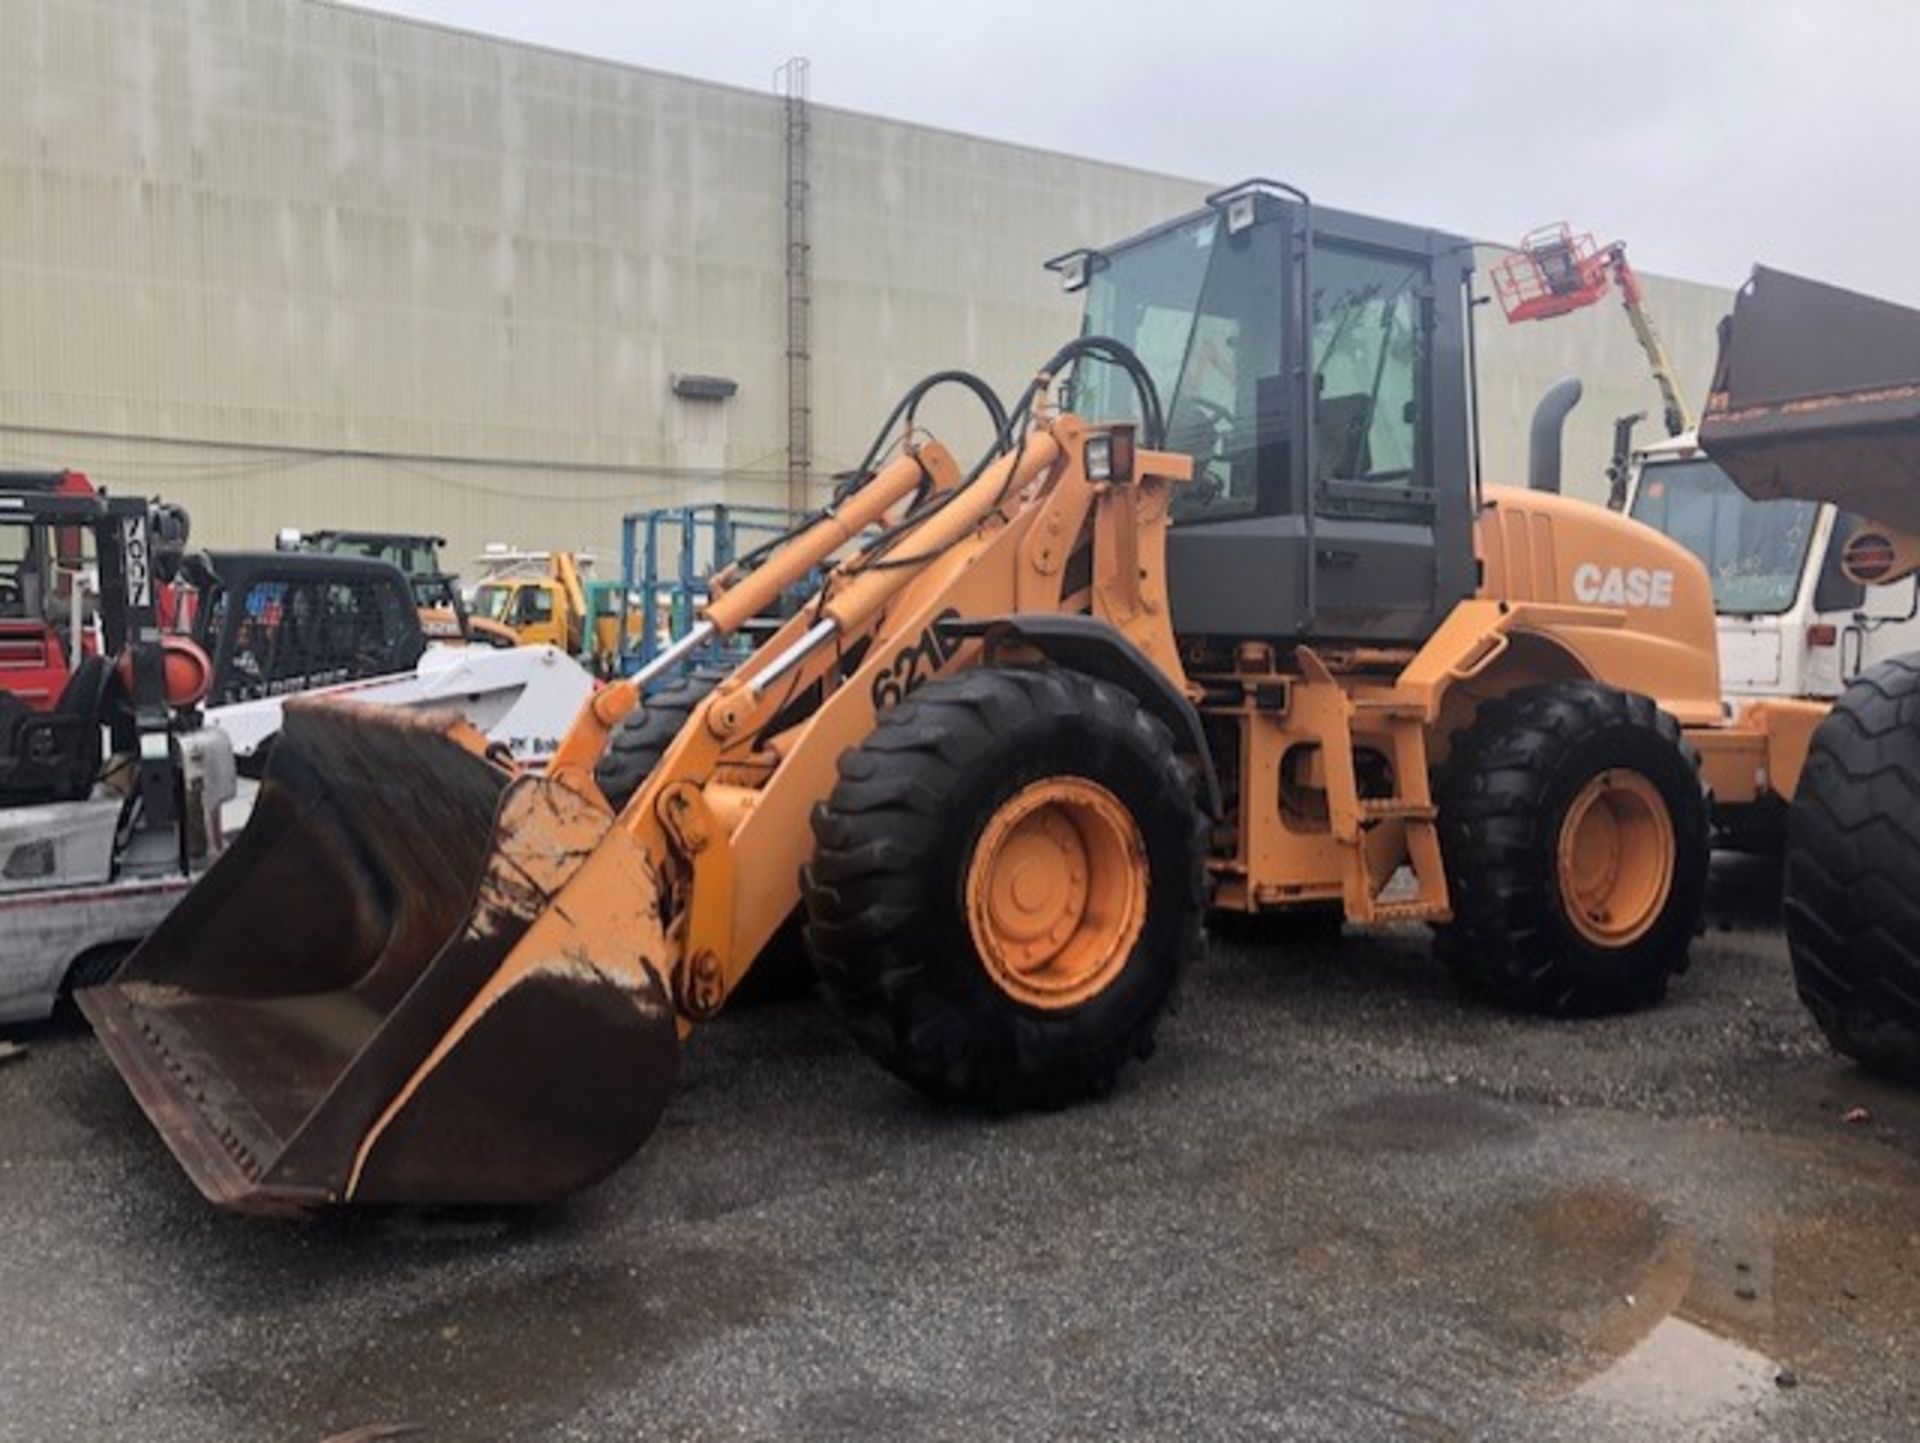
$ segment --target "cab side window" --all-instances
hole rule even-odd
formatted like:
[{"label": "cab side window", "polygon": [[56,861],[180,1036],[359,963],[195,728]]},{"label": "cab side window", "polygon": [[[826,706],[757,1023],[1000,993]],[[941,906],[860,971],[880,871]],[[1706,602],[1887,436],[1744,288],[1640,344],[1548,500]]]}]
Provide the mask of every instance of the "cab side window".
[{"label": "cab side window", "polygon": [[1402,487],[1428,485],[1418,401],[1424,393],[1426,336],[1419,285],[1425,273],[1423,263],[1326,247],[1314,256],[1312,360],[1315,386],[1315,482],[1335,510],[1346,489],[1338,483],[1394,483]]},{"label": "cab side window", "polygon": [[535,586],[522,589],[518,604],[518,618],[521,623],[542,623],[550,621],[553,615],[553,599],[547,588]]}]

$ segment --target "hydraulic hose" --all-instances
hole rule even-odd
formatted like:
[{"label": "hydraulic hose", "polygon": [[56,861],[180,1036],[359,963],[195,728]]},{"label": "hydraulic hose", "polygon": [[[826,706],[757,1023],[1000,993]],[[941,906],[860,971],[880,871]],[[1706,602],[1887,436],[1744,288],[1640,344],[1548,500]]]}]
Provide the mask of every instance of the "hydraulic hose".
[{"label": "hydraulic hose", "polygon": [[[909,427],[913,424],[919,403],[932,391],[943,385],[958,385],[974,393],[986,410],[996,438],[1005,432],[1009,421],[1006,407],[992,387],[975,373],[949,368],[926,376],[903,394],[877,432],[874,441],[846,485],[837,492],[832,505],[836,505],[871,480],[877,464],[903,418]],[[832,506],[816,509],[798,520],[788,530],[756,546],[735,561],[734,565],[742,570],[749,569],[774,550],[824,517]]]}]

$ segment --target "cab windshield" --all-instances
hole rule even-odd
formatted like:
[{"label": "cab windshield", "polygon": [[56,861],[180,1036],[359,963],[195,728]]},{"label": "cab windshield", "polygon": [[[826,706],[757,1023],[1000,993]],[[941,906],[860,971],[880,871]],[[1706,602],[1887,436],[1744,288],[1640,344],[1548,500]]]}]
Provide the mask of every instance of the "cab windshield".
[{"label": "cab windshield", "polygon": [[[1165,229],[1102,257],[1089,282],[1083,331],[1116,338],[1137,352],[1158,387],[1167,424],[1167,449],[1192,455],[1196,464],[1192,486],[1184,488],[1176,507],[1181,514],[1252,511],[1266,472],[1284,464],[1284,453],[1261,452],[1283,433],[1287,379],[1283,363],[1281,227],[1261,224],[1230,238],[1217,215],[1211,214]],[[1073,406],[1092,420],[1140,419],[1131,384],[1116,366],[1091,363],[1076,373]]]},{"label": "cab windshield", "polygon": [[1716,611],[1723,614],[1777,614],[1794,605],[1818,512],[1817,502],[1794,500],[1755,501],[1747,496],[1713,461],[1702,459],[1650,464],[1644,468],[1630,514],[1688,548],[1704,562],[1711,581]]}]

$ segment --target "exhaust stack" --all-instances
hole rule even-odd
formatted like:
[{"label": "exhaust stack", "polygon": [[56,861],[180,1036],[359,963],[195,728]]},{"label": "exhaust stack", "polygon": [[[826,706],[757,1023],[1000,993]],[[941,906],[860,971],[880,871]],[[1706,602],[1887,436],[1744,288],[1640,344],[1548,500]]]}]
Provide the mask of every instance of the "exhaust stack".
[{"label": "exhaust stack", "polygon": [[1566,417],[1582,401],[1583,383],[1576,377],[1566,377],[1553,384],[1541,397],[1535,408],[1530,425],[1528,481],[1530,489],[1558,494],[1562,488],[1563,431]]}]

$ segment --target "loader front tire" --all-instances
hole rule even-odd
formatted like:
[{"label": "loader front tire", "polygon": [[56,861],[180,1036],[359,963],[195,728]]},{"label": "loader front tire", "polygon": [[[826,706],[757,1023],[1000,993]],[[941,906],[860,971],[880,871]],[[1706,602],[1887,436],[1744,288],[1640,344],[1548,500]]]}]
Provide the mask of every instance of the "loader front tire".
[{"label": "loader front tire", "polygon": [[1785,924],[1798,992],[1833,1048],[1876,1072],[1920,1082],[1920,654],[1877,665],[1853,683],[1815,732],[1789,815],[1783,890]]},{"label": "loader front tire", "polygon": [[861,1046],[902,1079],[936,1098],[1004,1109],[1059,1106],[1106,1090],[1126,1062],[1148,1056],[1185,964],[1202,946],[1206,829],[1168,728],[1119,687],[1061,669],[982,669],[934,682],[882,715],[866,741],[841,756],[836,789],[814,813],[815,852],[803,882],[808,943],[825,991]]},{"label": "loader front tire", "polygon": [[1709,809],[1693,754],[1675,721],[1648,698],[1589,681],[1529,687],[1488,703],[1456,742],[1437,783],[1441,837],[1453,913],[1435,937],[1440,955],[1467,988],[1505,1007],[1553,1015],[1592,1015],[1629,1010],[1661,1000],[1672,975],[1684,968],[1704,902],[1710,852]]}]

